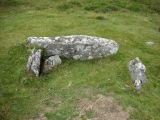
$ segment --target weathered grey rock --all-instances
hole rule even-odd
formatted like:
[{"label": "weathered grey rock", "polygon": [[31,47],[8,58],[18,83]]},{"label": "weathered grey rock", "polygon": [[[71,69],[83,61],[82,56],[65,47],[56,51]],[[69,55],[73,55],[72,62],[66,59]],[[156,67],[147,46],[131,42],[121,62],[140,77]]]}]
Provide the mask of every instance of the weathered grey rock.
[{"label": "weathered grey rock", "polygon": [[41,55],[41,51],[42,53],[41,49],[37,49],[39,50],[33,50],[31,54],[28,59],[28,61],[26,67],[26,71],[29,72],[33,72],[38,78],[40,71],[40,67]]},{"label": "weathered grey rock", "polygon": [[115,41],[103,38],[89,36],[83,35],[72,35],[70,36],[64,36],[52,38],[48,37],[29,37],[27,41],[27,45],[29,46],[32,45],[36,45],[46,49],[47,54],[50,56],[56,55],[63,56],[67,58],[72,58],[76,60],[80,59],[81,60],[96,58],[99,58],[111,55],[117,53],[119,46]]},{"label": "weathered grey rock", "polygon": [[57,65],[62,63],[62,62],[59,56],[57,55],[53,56],[52,56],[45,60],[43,71],[45,73],[53,69],[53,67],[57,66]]},{"label": "weathered grey rock", "polygon": [[130,61],[127,66],[128,66],[128,67],[130,74],[131,77],[134,82],[134,84],[138,91],[139,90],[140,90],[143,83],[145,83],[147,79],[146,76],[145,71],[146,73],[146,69],[144,64],[140,61],[138,57],[134,58],[136,59]]},{"label": "weathered grey rock", "polygon": [[148,45],[153,45],[154,43],[150,41],[145,43]]}]

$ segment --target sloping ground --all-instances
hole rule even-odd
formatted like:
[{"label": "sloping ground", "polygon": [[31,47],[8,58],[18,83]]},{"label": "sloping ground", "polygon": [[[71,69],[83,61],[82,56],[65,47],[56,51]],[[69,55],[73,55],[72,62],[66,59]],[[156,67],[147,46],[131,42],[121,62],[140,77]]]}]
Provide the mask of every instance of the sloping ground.
[{"label": "sloping ground", "polygon": [[[29,0],[0,0],[0,3],[4,2],[0,7],[0,26],[1,30],[0,35],[0,103],[0,120],[26,120],[30,119],[38,120],[43,119],[54,120],[91,119],[101,119],[105,117],[105,115],[112,116],[122,116],[127,115],[123,118],[128,119],[128,112],[122,110],[120,105],[122,105],[124,109],[130,106],[134,108],[134,111],[131,111],[129,119],[140,120],[159,120],[160,116],[159,112],[160,110],[160,98],[159,94],[160,88],[160,57],[159,53],[160,49],[160,34],[159,30],[160,26],[160,16],[157,9],[160,8],[159,2],[155,5],[147,3],[147,1],[159,1],[160,0],[113,0],[80,0],[41,0],[37,1]],[[106,58],[87,61],[76,61],[63,59],[63,64],[52,71],[47,75],[43,75],[38,79],[31,75],[26,75],[25,68],[30,51],[25,45],[26,39],[30,36],[44,36],[53,37],[61,35],[72,35],[74,34],[82,35],[81,34],[106,38],[115,40],[119,44],[120,48],[116,55]],[[129,61],[136,57],[140,57],[147,69],[146,73],[149,81],[143,86],[143,91],[140,95],[133,92],[134,88],[126,66]],[[101,94],[106,95],[112,91],[116,96],[120,96],[120,100],[122,104],[113,100],[109,97],[94,97],[91,99],[82,99],[85,98],[90,98],[90,95]],[[153,45],[147,45],[146,42],[153,42]],[[121,118],[115,117],[116,120]]]}]

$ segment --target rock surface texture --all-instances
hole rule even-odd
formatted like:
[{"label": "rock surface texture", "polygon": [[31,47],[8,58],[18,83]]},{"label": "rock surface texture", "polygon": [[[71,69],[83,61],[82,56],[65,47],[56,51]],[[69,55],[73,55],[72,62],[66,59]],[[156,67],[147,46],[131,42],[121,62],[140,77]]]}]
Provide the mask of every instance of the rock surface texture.
[{"label": "rock surface texture", "polygon": [[40,64],[41,60],[41,51],[42,53],[41,49],[37,49],[39,50],[33,50],[30,56],[29,55],[28,61],[26,67],[26,71],[29,72],[33,72],[38,78],[40,71],[40,66],[41,62]]},{"label": "rock surface texture", "polygon": [[62,63],[62,62],[59,56],[57,55],[53,56],[52,56],[45,60],[43,71],[45,73],[53,69],[53,67],[57,66],[57,65]]},{"label": "rock surface texture", "polygon": [[135,87],[136,85],[137,90],[140,90],[143,83],[145,83],[147,79],[146,76],[145,71],[146,73],[146,69],[144,64],[140,61],[138,57],[134,58],[136,59],[130,61],[127,66],[128,66],[128,67],[130,74],[130,75],[134,82]]},{"label": "rock surface texture", "polygon": [[69,36],[62,36],[53,38],[47,37],[30,37],[28,38],[27,43],[28,46],[32,45],[36,45],[41,47],[44,48],[49,56],[58,55],[63,56],[67,58],[72,58],[76,60],[80,59],[81,60],[96,58],[99,58],[111,55],[117,53],[119,46],[115,41],[106,39],[104,38],[95,37],[83,35],[73,35]]}]

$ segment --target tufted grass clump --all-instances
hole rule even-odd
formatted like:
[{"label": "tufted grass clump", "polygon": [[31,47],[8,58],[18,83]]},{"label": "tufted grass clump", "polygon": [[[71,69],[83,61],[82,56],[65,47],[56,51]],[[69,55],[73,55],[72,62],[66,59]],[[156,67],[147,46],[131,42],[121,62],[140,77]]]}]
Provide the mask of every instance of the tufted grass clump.
[{"label": "tufted grass clump", "polygon": [[119,10],[119,7],[115,5],[109,4],[104,2],[100,3],[102,2],[93,2],[95,3],[91,3],[84,7],[85,10],[90,11],[100,12],[104,13],[112,11],[116,11]]},{"label": "tufted grass clump", "polygon": [[96,19],[99,20],[103,20],[106,19],[102,16],[97,16]]},{"label": "tufted grass clump", "polygon": [[17,6],[24,5],[28,5],[28,2],[27,2],[23,0],[20,1],[16,0],[1,0],[0,3],[1,6]]},{"label": "tufted grass clump", "polygon": [[73,8],[77,7],[81,7],[81,3],[77,1],[68,1],[70,2],[65,2],[58,5],[57,4],[57,9],[61,11],[62,11]]}]

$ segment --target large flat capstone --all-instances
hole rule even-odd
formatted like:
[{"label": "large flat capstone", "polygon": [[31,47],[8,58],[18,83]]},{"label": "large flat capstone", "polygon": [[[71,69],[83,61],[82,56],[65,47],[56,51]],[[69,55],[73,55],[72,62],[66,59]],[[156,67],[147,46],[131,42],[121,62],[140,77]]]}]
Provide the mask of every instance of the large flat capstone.
[{"label": "large flat capstone", "polygon": [[70,36],[61,36],[52,38],[50,37],[29,37],[27,41],[27,45],[29,46],[34,45],[39,46],[45,49],[49,57],[50,56],[57,55],[66,57],[67,58],[72,58],[76,60],[80,59],[81,60],[96,58],[99,58],[111,55],[117,53],[119,46],[115,41],[103,38],[96,37],[83,35],[72,35]]}]

